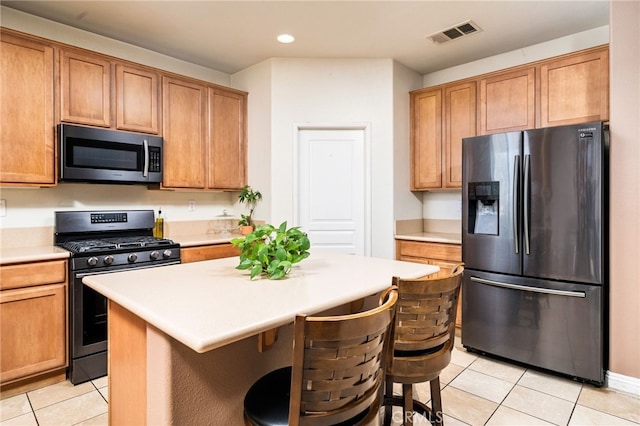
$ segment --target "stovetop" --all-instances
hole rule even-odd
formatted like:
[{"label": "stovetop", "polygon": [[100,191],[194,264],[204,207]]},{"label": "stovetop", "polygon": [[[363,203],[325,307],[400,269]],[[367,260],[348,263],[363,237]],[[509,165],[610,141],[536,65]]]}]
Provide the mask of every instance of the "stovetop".
[{"label": "stovetop", "polygon": [[96,239],[79,240],[67,241],[61,244],[62,247],[74,253],[98,253],[109,252],[119,250],[147,248],[162,248],[166,246],[171,246],[176,244],[170,239],[158,238],[150,236],[135,236],[133,237],[108,237]]},{"label": "stovetop", "polygon": [[109,211],[69,211],[55,212],[55,224],[54,243],[72,253],[69,269],[76,272],[92,271],[105,272],[120,269],[159,266],[169,264],[180,263],[180,245],[169,239],[153,237],[153,228],[155,223],[154,212],[150,210],[113,210]]}]

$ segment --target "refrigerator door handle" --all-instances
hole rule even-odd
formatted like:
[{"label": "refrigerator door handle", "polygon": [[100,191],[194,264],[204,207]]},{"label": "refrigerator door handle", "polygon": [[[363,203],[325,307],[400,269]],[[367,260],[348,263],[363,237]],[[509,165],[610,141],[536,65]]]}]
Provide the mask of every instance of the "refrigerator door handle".
[{"label": "refrigerator door handle", "polygon": [[533,287],[521,285],[506,283],[475,277],[470,277],[471,281],[498,287],[517,290],[534,292],[539,293],[557,295],[571,297],[585,298],[586,296],[585,292],[579,291],[567,291],[544,288]]},{"label": "refrigerator door handle", "polygon": [[515,254],[519,254],[520,250],[519,227],[519,218],[518,211],[520,202],[519,198],[520,166],[520,155],[516,155],[514,165],[514,172],[512,185],[513,189],[512,206],[512,214],[513,232]]},{"label": "refrigerator door handle", "polygon": [[529,230],[530,220],[530,156],[528,153],[524,158],[524,172],[523,185],[524,189],[523,202],[523,240],[524,250],[525,254],[530,255],[530,228]]}]

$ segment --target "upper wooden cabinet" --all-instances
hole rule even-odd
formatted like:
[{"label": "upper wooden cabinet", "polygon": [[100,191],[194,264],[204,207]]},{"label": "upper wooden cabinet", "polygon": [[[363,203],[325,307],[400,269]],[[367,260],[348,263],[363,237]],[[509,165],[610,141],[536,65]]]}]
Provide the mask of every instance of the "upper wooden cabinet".
[{"label": "upper wooden cabinet", "polygon": [[411,139],[410,152],[411,160],[411,190],[419,190],[443,187],[442,186],[442,88],[415,92],[411,92]]},{"label": "upper wooden cabinet", "polygon": [[476,135],[476,82],[458,84],[438,87],[411,93],[411,150],[412,190],[460,188],[462,179],[462,138]]},{"label": "upper wooden cabinet", "polygon": [[[79,50],[63,49],[60,55],[60,87],[61,121],[155,134],[159,134],[159,75],[148,68],[118,63],[105,56]],[[115,119],[114,121],[112,99],[115,93]]]},{"label": "upper wooden cabinet", "polygon": [[155,134],[159,134],[159,77],[157,73],[138,67],[116,64],[116,77],[115,81],[116,95],[116,128],[120,130],[134,131]]},{"label": "upper wooden cabinet", "polygon": [[210,127],[209,160],[208,187],[219,189],[241,189],[247,181],[246,164],[247,159],[246,150],[245,118],[246,114],[246,96],[238,93],[217,89],[209,88],[209,123]]},{"label": "upper wooden cabinet", "polygon": [[480,79],[479,84],[480,89],[479,104],[479,135],[488,134],[535,128],[535,67],[528,67],[522,69],[496,74]]},{"label": "upper wooden cabinet", "polygon": [[0,111],[0,182],[4,185],[50,186],[55,184],[54,72],[54,48],[47,44],[10,34],[3,30],[0,34]]},{"label": "upper wooden cabinet", "polygon": [[177,78],[163,77],[162,81],[163,93],[163,187],[170,188],[186,188],[205,189],[206,184],[207,162],[207,87],[195,83]]},{"label": "upper wooden cabinet", "polygon": [[60,56],[60,87],[61,121],[105,127],[111,127],[111,62],[101,55],[94,55],[84,52],[69,50],[62,50]]},{"label": "upper wooden cabinet", "polygon": [[445,153],[445,159],[443,172],[445,176],[444,188],[460,188],[462,184],[462,139],[468,137],[476,136],[476,82],[470,82],[461,84],[445,86],[444,106],[445,114],[445,141],[444,145]]},{"label": "upper wooden cabinet", "polygon": [[201,85],[191,80],[163,76],[163,120],[164,154],[163,188],[209,189],[224,190],[241,189],[246,183],[246,93]]},{"label": "upper wooden cabinet", "polygon": [[438,86],[430,87],[411,92],[410,104],[411,110],[411,175],[410,190],[422,190],[461,188],[462,139],[466,137],[597,121],[609,120],[609,95],[608,46],[605,45],[561,56]]},{"label": "upper wooden cabinet", "polygon": [[546,127],[594,121],[605,121],[609,119],[609,72],[608,49],[601,48],[576,55],[570,55],[546,62],[540,65],[540,127]]}]

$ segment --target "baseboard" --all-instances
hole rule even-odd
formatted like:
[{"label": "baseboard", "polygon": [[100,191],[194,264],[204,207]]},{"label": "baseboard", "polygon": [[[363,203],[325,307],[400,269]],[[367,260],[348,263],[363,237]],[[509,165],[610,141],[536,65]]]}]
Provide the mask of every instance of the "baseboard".
[{"label": "baseboard", "polygon": [[606,376],[607,382],[607,386],[612,389],[628,393],[640,398],[640,379],[611,372],[612,371],[607,371]]}]

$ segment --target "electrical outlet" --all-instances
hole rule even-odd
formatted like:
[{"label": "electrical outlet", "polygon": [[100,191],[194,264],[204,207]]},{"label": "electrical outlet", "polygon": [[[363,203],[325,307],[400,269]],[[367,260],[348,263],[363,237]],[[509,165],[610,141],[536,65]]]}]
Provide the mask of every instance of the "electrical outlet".
[{"label": "electrical outlet", "polygon": [[196,204],[195,200],[189,200],[188,203],[188,211],[195,211],[196,209]]},{"label": "electrical outlet", "polygon": [[5,217],[7,213],[6,210],[6,201],[5,199],[1,199],[0,202],[0,217]]}]

